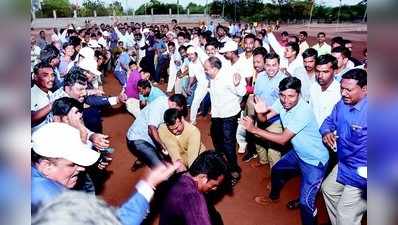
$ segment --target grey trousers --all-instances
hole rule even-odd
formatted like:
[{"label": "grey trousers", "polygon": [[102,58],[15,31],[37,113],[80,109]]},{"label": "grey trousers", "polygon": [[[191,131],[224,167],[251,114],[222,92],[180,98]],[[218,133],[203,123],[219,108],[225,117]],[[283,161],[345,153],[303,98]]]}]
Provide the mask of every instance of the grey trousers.
[{"label": "grey trousers", "polygon": [[341,184],[336,181],[337,175],[338,167],[337,164],[329,175],[324,181],[322,185],[322,191],[325,202],[330,220],[333,225],[360,225],[362,217],[367,208],[366,204],[366,200],[362,198],[363,190],[352,186],[346,185]]}]

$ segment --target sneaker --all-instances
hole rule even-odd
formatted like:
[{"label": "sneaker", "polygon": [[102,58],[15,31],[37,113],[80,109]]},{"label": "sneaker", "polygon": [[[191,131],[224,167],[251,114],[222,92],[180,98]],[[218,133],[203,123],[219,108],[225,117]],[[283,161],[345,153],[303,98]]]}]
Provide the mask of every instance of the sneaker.
[{"label": "sneaker", "polygon": [[252,160],[252,159],[256,159],[258,156],[258,154],[255,154],[247,152],[242,158],[242,159],[244,162],[248,162]]}]

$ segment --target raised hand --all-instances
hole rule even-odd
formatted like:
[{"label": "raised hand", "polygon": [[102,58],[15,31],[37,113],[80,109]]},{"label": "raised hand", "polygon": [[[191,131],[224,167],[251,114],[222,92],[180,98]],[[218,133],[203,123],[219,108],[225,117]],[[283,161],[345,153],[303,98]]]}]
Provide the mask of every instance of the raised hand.
[{"label": "raised hand", "polygon": [[234,86],[238,86],[240,84],[241,78],[240,74],[236,73],[233,75],[233,80]]},{"label": "raised hand", "polygon": [[268,111],[269,111],[268,107],[258,96],[254,96],[254,107],[256,112],[259,113],[264,113]]}]

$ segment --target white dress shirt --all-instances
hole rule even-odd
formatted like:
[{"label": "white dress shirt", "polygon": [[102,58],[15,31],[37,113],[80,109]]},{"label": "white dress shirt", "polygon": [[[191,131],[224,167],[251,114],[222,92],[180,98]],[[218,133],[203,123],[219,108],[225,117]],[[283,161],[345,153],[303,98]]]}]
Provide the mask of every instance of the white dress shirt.
[{"label": "white dress shirt", "polygon": [[302,67],[297,67],[293,73],[291,74],[295,77],[299,78],[301,82],[302,86],[301,87],[301,94],[304,100],[308,102],[310,97],[310,89],[313,84],[316,83],[315,73],[311,75],[308,74],[303,65],[300,66]]},{"label": "white dress shirt", "polygon": [[330,45],[328,45],[325,41],[321,47],[319,44],[319,43],[313,46],[312,49],[313,47],[316,51],[317,49],[318,55],[318,56],[327,54],[331,54],[331,50],[332,50]]},{"label": "white dress shirt", "polygon": [[238,114],[241,110],[240,106],[241,98],[245,95],[246,91],[246,84],[245,80],[242,76],[239,84],[236,87],[233,82],[233,75],[232,71],[222,68],[218,73],[214,79],[210,79],[210,87],[209,89],[212,107],[211,108],[211,113],[212,118],[226,118],[234,116]]},{"label": "white dress shirt", "polygon": [[321,86],[317,83],[315,83],[311,86],[310,91],[310,104],[312,108],[315,115],[316,120],[319,126],[320,127],[325,119],[330,115],[335,105],[341,98],[340,85],[338,81],[334,80],[333,81],[328,88],[324,91],[322,91]]},{"label": "white dress shirt", "polygon": [[238,64],[240,75],[245,78],[247,78],[254,77],[254,76],[256,72],[253,65],[253,55],[252,55],[248,58],[246,57],[245,52],[244,52],[240,54],[239,57],[238,61],[236,63]]}]

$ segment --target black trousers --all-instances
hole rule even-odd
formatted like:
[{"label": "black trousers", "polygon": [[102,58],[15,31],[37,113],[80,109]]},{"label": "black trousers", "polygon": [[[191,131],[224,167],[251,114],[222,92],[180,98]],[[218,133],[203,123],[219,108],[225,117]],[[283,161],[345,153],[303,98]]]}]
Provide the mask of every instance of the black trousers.
[{"label": "black trousers", "polygon": [[239,166],[237,161],[236,148],[237,143],[236,139],[236,135],[238,124],[238,120],[240,113],[236,115],[231,117],[225,118],[211,118],[211,135],[212,141],[216,151],[222,152],[226,157],[228,164],[230,172],[240,172],[241,170]]}]

